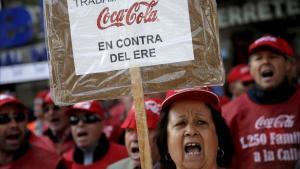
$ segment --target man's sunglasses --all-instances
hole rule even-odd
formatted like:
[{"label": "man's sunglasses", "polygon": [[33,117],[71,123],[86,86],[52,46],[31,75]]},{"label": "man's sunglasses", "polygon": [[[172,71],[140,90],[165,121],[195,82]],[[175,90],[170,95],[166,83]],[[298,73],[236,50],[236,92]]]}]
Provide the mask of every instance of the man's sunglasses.
[{"label": "man's sunglasses", "polygon": [[24,122],[26,120],[26,116],[25,113],[21,112],[16,112],[18,113],[10,114],[11,113],[0,114],[0,125],[7,124],[12,121],[13,118],[17,123]]},{"label": "man's sunglasses", "polygon": [[81,121],[87,124],[90,124],[101,121],[101,120],[97,115],[93,114],[87,114],[85,115],[78,116],[76,115],[71,115],[69,118],[69,124],[72,125],[76,125],[80,122],[78,121]]},{"label": "man's sunglasses", "polygon": [[245,81],[247,82],[242,82],[243,86],[247,86],[245,87],[252,85],[254,83],[251,81]]}]

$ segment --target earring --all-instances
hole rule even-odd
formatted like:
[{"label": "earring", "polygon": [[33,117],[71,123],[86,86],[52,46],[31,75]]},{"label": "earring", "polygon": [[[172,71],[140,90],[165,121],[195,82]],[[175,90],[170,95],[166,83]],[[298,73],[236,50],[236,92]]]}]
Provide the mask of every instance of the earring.
[{"label": "earring", "polygon": [[166,153],[164,157],[166,161],[170,161],[169,155],[170,156],[168,152],[167,155]]},{"label": "earring", "polygon": [[222,148],[218,147],[218,151],[217,155],[219,158],[223,158],[225,154],[224,150]]}]

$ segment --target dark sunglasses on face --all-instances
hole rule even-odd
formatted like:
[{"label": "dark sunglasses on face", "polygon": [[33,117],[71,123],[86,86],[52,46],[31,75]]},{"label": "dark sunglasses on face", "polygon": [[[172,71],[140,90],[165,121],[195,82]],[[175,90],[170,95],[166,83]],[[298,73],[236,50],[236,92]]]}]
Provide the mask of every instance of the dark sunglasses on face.
[{"label": "dark sunglasses on face", "polygon": [[254,82],[250,81],[246,82],[248,81],[244,82],[242,82],[243,86],[249,86]]},{"label": "dark sunglasses on face", "polygon": [[85,115],[78,116],[76,115],[71,115],[69,118],[69,124],[72,125],[76,125],[80,122],[78,121],[81,121],[87,124],[90,124],[101,121],[101,120],[97,115],[93,114],[87,114]]},{"label": "dark sunglasses on face", "polygon": [[23,122],[26,120],[26,116],[25,113],[21,112],[17,112],[19,113],[9,114],[11,113],[0,114],[0,125],[2,124],[6,124],[10,122],[11,122],[12,118],[13,119],[18,123]]}]

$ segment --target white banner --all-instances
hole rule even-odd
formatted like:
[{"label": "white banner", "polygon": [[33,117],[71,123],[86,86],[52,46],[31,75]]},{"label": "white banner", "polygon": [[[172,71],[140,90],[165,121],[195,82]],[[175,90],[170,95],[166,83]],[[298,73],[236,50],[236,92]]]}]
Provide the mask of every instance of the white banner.
[{"label": "white banner", "polygon": [[74,61],[76,74],[79,75],[125,69],[136,66],[140,67],[187,61],[194,59],[190,22],[188,6],[188,0],[93,0],[88,1],[84,0],[68,0],[68,6]]},{"label": "white banner", "polygon": [[49,73],[48,64],[45,60],[44,62],[38,62],[26,64],[22,64],[10,66],[1,66],[0,69],[0,82],[1,86],[3,84],[17,83],[33,81],[42,80],[48,80],[49,78]]}]

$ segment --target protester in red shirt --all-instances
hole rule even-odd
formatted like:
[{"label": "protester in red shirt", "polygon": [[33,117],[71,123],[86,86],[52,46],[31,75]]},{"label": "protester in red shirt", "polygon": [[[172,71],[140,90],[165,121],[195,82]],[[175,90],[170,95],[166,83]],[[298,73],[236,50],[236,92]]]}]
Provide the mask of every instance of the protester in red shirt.
[{"label": "protester in red shirt", "polygon": [[44,131],[48,128],[47,127],[45,124],[44,120],[44,116],[43,109],[44,99],[47,95],[49,91],[48,89],[46,90],[39,91],[33,101],[33,106],[34,115],[36,119],[33,121],[27,124],[27,128],[34,134],[40,136],[42,136]]},{"label": "protester in red shirt", "polygon": [[229,129],[221,115],[220,103],[218,97],[213,93],[209,91],[201,89],[186,89],[168,92],[167,97],[162,104],[160,120],[158,124],[156,142],[160,155],[160,161],[161,169],[216,169],[220,167],[227,167],[231,160],[233,151],[233,145]]},{"label": "protester in red shirt", "polygon": [[51,97],[51,95],[49,91],[48,93],[44,99],[43,109],[45,121],[48,125],[48,129],[44,132],[44,136],[46,136],[51,140],[47,146],[47,149],[61,155],[70,150],[74,146],[74,142],[71,134],[69,126],[68,115],[66,114],[69,108],[70,107],[64,106],[59,106],[55,105]]},{"label": "protester in red shirt", "polygon": [[258,39],[249,46],[249,57],[250,72],[254,79],[254,85],[245,93],[223,107],[223,115],[231,129],[235,145],[235,156],[233,162],[233,169],[263,169],[267,168],[278,169],[284,169],[293,168],[299,158],[300,144],[299,140],[300,136],[300,86],[296,87],[290,83],[287,76],[290,66],[287,58],[294,55],[293,49],[290,46],[284,39],[273,36],[265,36]]},{"label": "protester in red shirt", "polygon": [[11,169],[41,169],[39,168],[47,169],[51,169],[60,168],[64,166],[60,162],[60,158],[55,154],[47,151],[43,149],[30,144],[26,135],[27,129],[26,127],[28,115],[27,113],[28,111],[26,107],[15,97],[3,94],[0,94],[0,168]]},{"label": "protester in red shirt", "polygon": [[[136,113],[135,106],[132,106],[131,110],[129,111],[127,116],[124,122],[122,123],[121,128],[125,129],[125,143],[129,157],[121,160],[117,162],[110,165],[108,169],[136,169],[141,167],[140,157],[140,153],[138,143],[137,127],[136,123],[135,114]],[[158,169],[159,167],[159,155],[157,147],[155,143],[156,128],[159,120],[159,117],[161,105],[161,99],[157,98],[146,98],[145,101],[145,109],[149,134],[149,142],[151,151],[151,155],[153,163],[153,167],[154,169]]]},{"label": "protester in red shirt", "polygon": [[65,158],[67,161],[71,161],[71,168],[74,169],[105,169],[109,165],[119,160],[128,156],[127,152],[125,147],[109,141],[103,132],[104,120],[104,113],[98,101],[88,101],[74,104],[68,112],[69,116],[69,122],[71,126],[71,130],[74,140],[77,146],[65,154]]}]

